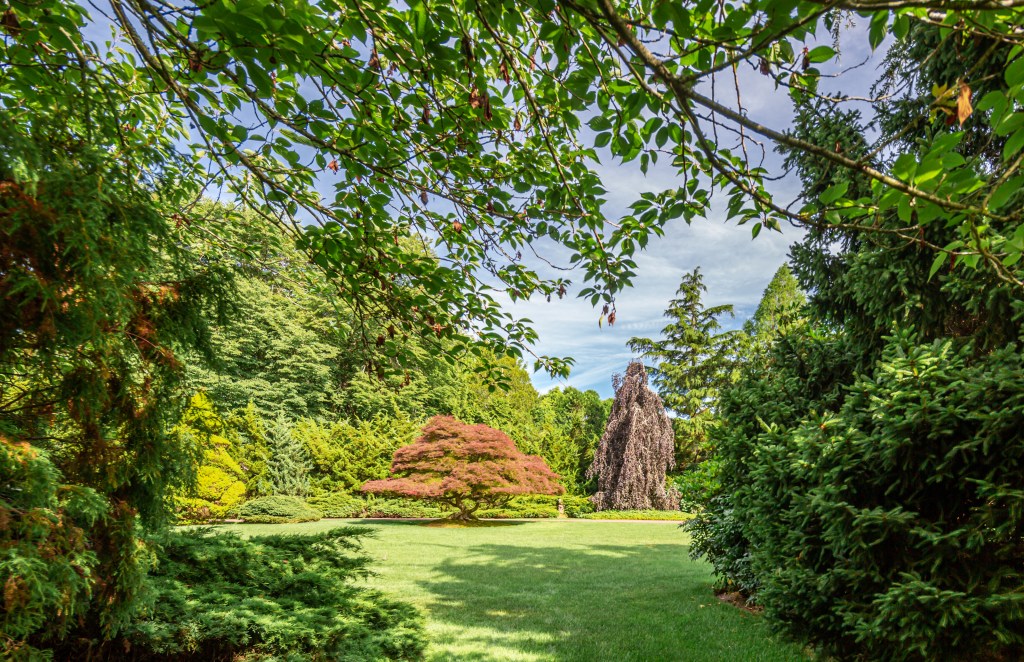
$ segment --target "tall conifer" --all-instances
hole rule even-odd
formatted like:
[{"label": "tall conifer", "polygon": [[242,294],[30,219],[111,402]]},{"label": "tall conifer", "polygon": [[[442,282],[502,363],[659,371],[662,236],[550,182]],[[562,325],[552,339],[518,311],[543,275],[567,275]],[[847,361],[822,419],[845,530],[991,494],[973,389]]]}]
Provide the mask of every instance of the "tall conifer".
[{"label": "tall conifer", "polygon": [[707,289],[697,268],[683,276],[675,298],[670,303],[664,315],[671,321],[663,328],[661,340],[635,337],[628,340],[628,347],[653,364],[649,366],[656,387],[666,407],[679,416],[675,422],[676,442],[682,461],[697,461],[703,456],[707,438],[707,429],[713,418],[721,388],[732,381],[741,337],[738,331],[722,331],[721,318],[734,315],[732,305],[705,307],[702,298]]}]

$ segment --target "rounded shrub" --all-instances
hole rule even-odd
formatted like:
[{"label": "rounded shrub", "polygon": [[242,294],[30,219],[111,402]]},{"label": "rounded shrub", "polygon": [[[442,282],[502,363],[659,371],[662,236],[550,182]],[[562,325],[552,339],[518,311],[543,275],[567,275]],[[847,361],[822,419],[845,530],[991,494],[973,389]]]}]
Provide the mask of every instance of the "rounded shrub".
[{"label": "rounded shrub", "polygon": [[495,508],[478,511],[477,515],[482,518],[515,519],[558,518],[558,501],[559,497],[546,495],[514,497],[505,505]]},{"label": "rounded shrub", "polygon": [[320,511],[325,518],[351,518],[360,517],[365,510],[365,504],[364,500],[343,492],[335,492],[307,498],[306,503],[313,508]]},{"label": "rounded shrub", "polygon": [[314,521],[320,520],[323,516],[322,512],[311,506],[301,499],[293,496],[276,495],[276,496],[261,497],[242,504],[237,510],[238,515],[248,523],[290,523]]},{"label": "rounded shrub", "polygon": [[364,502],[364,509],[362,517],[377,518],[437,518],[444,517],[447,513],[437,506],[412,499],[394,498],[385,498],[369,497]]}]

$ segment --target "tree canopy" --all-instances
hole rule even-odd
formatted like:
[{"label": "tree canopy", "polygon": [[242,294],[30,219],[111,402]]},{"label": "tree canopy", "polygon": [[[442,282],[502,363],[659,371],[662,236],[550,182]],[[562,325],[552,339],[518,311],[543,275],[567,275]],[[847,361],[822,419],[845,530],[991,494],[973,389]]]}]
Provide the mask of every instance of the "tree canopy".
[{"label": "tree canopy", "polygon": [[[973,211],[936,213],[926,200],[905,201],[899,193],[883,192],[874,233],[864,233],[855,225],[812,227],[792,251],[792,271],[811,297],[798,322],[773,339],[769,353],[746,363],[739,383],[723,393],[719,424],[711,431],[716,450],[694,531],[693,551],[710,559],[724,588],[741,592],[760,604],[776,628],[826,654],[881,659],[1013,659],[1024,653],[1019,601],[1020,553],[1024,521],[1018,508],[1024,451],[1020,347],[1024,332],[1016,257],[1006,253],[999,268],[960,269],[974,258],[934,250],[960,241],[973,222],[987,222]],[[912,170],[916,182],[941,192],[970,181],[970,199],[1007,216],[968,240],[983,247],[999,228],[1019,233],[1019,190],[1003,190],[1018,168],[1004,159],[1019,147],[997,117],[1003,112],[985,103],[1017,94],[1012,68],[1021,66],[1015,47],[985,27],[976,39],[962,40],[939,25],[946,16],[932,11],[929,21],[915,21],[889,51],[876,90],[902,90],[869,118],[812,100],[801,104],[794,134],[819,144],[842,140],[854,156]],[[881,191],[873,174],[839,169],[818,155],[788,147],[784,157],[801,177],[803,200],[810,202],[843,192]],[[970,104],[973,90],[982,90],[981,102]],[[902,233],[914,227],[916,240]]]},{"label": "tree canopy", "polygon": [[484,425],[467,425],[447,415],[432,418],[416,442],[395,451],[391,469],[392,478],[367,482],[361,487],[364,492],[393,494],[429,500],[449,505],[457,510],[451,518],[462,520],[473,519],[478,508],[505,504],[512,496],[530,494],[561,494],[565,489],[557,482],[558,478],[540,457],[523,454],[504,433]]},{"label": "tree canopy", "polygon": [[633,337],[628,342],[628,347],[648,361],[656,362],[650,368],[655,386],[664,405],[678,416],[675,423],[677,449],[682,459],[688,463],[699,460],[706,452],[707,428],[713,420],[720,390],[734,380],[742,338],[740,331],[722,331],[721,317],[734,314],[732,305],[705,307],[702,298],[707,289],[698,268],[683,276],[676,294],[664,314],[670,321],[662,330],[662,339]]},{"label": "tree canopy", "polygon": [[[144,537],[167,522],[176,492],[188,486],[204,456],[190,436],[171,433],[190,394],[184,362],[209,358],[217,326],[230,311],[232,276],[199,245],[205,241],[232,263],[249,264],[255,215],[324,275],[320,285],[345,306],[333,340],[316,324],[298,328],[270,312],[249,345],[221,337],[236,369],[254,352],[274,354],[275,386],[252,377],[228,398],[333,412],[338,403],[318,389],[341,383],[322,358],[351,359],[395,388],[432,352],[449,363],[473,355],[485,372],[522,356],[536,336],[528,321],[503,312],[500,298],[583,296],[614,324],[616,295],[633,282],[635,253],[674,220],[692,221],[718,208],[756,234],[789,222],[807,232],[793,252],[793,273],[810,296],[808,327],[774,344],[772,371],[753,365],[726,406],[720,490],[707,501],[708,553],[729,577],[762,589],[773,619],[827,650],[1019,657],[1020,534],[1019,420],[1024,164],[1024,3],[1019,0],[694,0],[550,0],[453,2],[222,0],[182,6],[160,0],[9,0],[0,11],[0,454],[16,481],[1,496],[12,535],[46,544],[20,550],[1,567],[18,639],[3,640],[4,652],[50,646],[76,629],[109,642],[142,612],[151,551]],[[609,156],[647,172],[658,163],[675,177],[640,194],[623,218],[608,218],[598,162]],[[850,20],[861,26],[851,37],[876,50],[893,35],[882,77],[863,97],[829,92],[850,79],[834,45]],[[829,559],[855,559],[854,602],[843,615],[805,589],[837,578]],[[919,479],[951,499],[915,502],[931,530],[899,530],[882,495],[921,496]],[[863,554],[866,531],[913,539],[937,558]],[[764,76],[797,114],[758,111],[745,97],[751,76]],[[398,407],[385,390],[355,376],[350,407],[364,413]],[[538,400],[526,388],[488,403],[482,415],[518,416],[523,437],[534,423],[517,405]],[[302,298],[273,287],[240,288],[243,299],[291,308]],[[945,606],[902,635],[887,627],[928,601]],[[793,201],[776,196],[771,183],[792,170],[803,184]],[[928,432],[935,402],[958,438]],[[541,355],[536,364],[564,376],[570,361]],[[226,211],[210,223],[202,197],[219,197]],[[1001,624],[994,641],[972,635],[990,617]],[[864,418],[877,400],[898,402],[884,417]],[[243,460],[267,466],[265,438]],[[945,567],[960,583],[953,591],[928,569]],[[857,465],[877,461],[892,470],[865,478]],[[905,377],[939,363],[915,391]],[[948,617],[958,625],[940,636],[928,628]],[[419,398],[417,416],[428,410],[450,400]],[[572,283],[560,268],[576,265],[584,283]],[[882,458],[874,454],[895,437],[903,445]],[[315,389],[290,376],[293,369],[309,371]],[[18,573],[18,559],[31,559],[39,573]],[[872,494],[842,492],[850,477]],[[57,620],[38,619],[40,609],[57,609]],[[246,434],[263,434],[243,413]],[[427,379],[452,383],[441,369]]]},{"label": "tree canopy", "polygon": [[[712,0],[693,3],[534,0],[526,3],[298,2],[284,8],[272,0],[180,6],[146,0],[113,0],[88,11],[80,3],[13,2],[5,14],[0,97],[9,121],[20,125],[42,109],[88,108],[88,117],[73,133],[113,152],[153,184],[174,182],[179,214],[199,190],[218,190],[266,216],[332,276],[335,287],[361,317],[392,320],[396,333],[381,342],[381,354],[402,362],[404,337],[450,338],[461,348],[473,337],[517,354],[535,337],[527,322],[506,317],[493,294],[563,296],[569,285],[561,276],[546,277],[523,262],[542,236],[563,243],[590,283],[577,293],[607,305],[608,321],[614,321],[614,295],[632,282],[633,254],[671,219],[704,216],[712,189],[726,193],[728,215],[759,230],[786,222],[814,228],[841,228],[865,235],[892,234],[934,253],[932,273],[948,263],[986,269],[1003,281],[1022,286],[1014,270],[1024,240],[1014,214],[1018,154],[1024,146],[1014,95],[1024,73],[1017,51],[1019,10],[1015,2],[755,0],[717,10]],[[975,98],[989,83],[973,80],[977,65],[938,85],[924,104],[903,104],[917,124],[932,115],[955,120],[925,133],[919,156],[899,158],[903,133],[895,131],[868,152],[790,132],[746,113],[738,71],[770,76],[791,99],[841,105],[846,100],[818,90],[821,73],[835,66],[837,52],[820,41],[853,16],[867,25],[863,37],[873,49],[888,35],[940,54],[975,40],[993,45],[976,60],[1001,64],[1006,85]],[[606,223],[595,147],[647,169],[661,158],[679,175],[668,189],[642,194],[627,217]],[[848,174],[797,207],[773,199],[759,154],[774,145],[808,154],[822,164]],[[949,153],[981,123],[1001,138],[999,158],[979,169],[980,154]],[[954,238],[937,245],[925,230],[939,218],[956,229]],[[867,102],[877,107],[905,100],[920,90],[900,85],[892,93]],[[436,260],[400,238],[408,235],[432,245]],[[541,364],[560,374],[568,364],[542,356]],[[110,49],[93,36],[109,27],[114,30]],[[898,210],[898,223],[878,224],[887,209]],[[939,37],[933,45],[920,38],[920,27]],[[725,84],[736,88],[727,98],[714,92]]]}]

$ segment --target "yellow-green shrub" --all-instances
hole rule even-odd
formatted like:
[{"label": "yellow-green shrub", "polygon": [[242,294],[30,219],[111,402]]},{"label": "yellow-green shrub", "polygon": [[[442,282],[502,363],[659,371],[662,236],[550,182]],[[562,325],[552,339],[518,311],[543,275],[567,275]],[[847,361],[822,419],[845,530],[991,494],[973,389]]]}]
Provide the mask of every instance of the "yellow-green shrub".
[{"label": "yellow-green shrub", "polygon": [[223,435],[224,425],[214,409],[213,404],[205,394],[199,392],[192,400],[175,431],[181,436],[190,435],[203,447],[203,461],[197,471],[196,482],[190,490],[175,498],[179,520],[192,522],[226,518],[231,510],[243,502],[246,492],[245,473],[239,464],[232,456],[232,442]]}]

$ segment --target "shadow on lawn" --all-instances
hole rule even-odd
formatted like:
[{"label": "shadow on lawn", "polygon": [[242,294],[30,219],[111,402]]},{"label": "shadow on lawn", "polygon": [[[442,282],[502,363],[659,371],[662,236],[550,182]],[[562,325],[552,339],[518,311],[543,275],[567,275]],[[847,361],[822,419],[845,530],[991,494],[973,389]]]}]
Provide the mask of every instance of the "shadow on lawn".
[{"label": "shadow on lawn", "polygon": [[716,602],[710,590],[710,578],[706,565],[687,562],[685,546],[668,544],[596,545],[581,549],[484,544],[468,548],[463,556],[435,568],[443,578],[422,583],[437,600],[430,605],[432,619],[452,627],[454,636],[436,643],[440,659],[477,660],[683,660],[744,659],[734,644],[728,644],[716,652],[714,640],[739,634],[749,636],[754,647],[765,631],[749,632],[749,617]]}]

